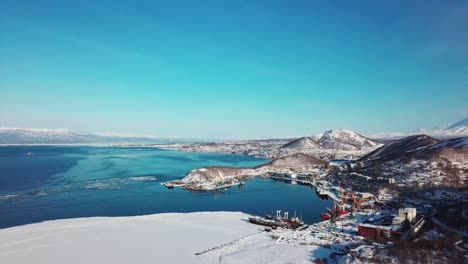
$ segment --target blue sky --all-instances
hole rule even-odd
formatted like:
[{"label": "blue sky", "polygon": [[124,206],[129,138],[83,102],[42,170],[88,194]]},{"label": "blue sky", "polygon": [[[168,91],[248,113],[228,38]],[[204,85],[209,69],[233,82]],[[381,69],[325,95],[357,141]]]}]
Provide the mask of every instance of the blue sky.
[{"label": "blue sky", "polygon": [[347,128],[366,134],[387,131],[404,131],[458,121],[468,116],[468,1],[362,1],[202,1],[109,1],[40,1],[2,0],[0,4],[0,126],[47,128],[64,128],[89,132],[203,138],[255,138],[309,135],[335,128]]}]

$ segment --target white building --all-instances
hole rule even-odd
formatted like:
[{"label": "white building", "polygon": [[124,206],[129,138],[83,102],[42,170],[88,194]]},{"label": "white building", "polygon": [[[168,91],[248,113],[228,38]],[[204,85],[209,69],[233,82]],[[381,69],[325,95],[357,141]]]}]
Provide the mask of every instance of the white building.
[{"label": "white building", "polygon": [[407,218],[411,223],[416,217],[416,208],[411,208],[407,207],[409,208],[400,208],[398,212],[399,212],[398,218],[399,217],[403,219],[403,220]]}]

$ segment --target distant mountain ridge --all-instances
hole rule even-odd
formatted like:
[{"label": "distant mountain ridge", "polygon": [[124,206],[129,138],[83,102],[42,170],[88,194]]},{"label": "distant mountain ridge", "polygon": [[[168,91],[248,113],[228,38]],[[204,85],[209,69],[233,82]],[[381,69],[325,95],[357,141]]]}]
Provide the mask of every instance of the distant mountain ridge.
[{"label": "distant mountain ridge", "polygon": [[395,132],[374,134],[371,138],[380,139],[399,139],[403,138],[407,136],[424,134],[433,137],[440,139],[448,139],[460,137],[468,137],[468,117],[460,121],[450,124],[446,124],[440,125],[430,128],[426,128],[418,129],[414,131],[407,133]]},{"label": "distant mountain ridge", "polygon": [[64,129],[33,129],[0,127],[0,144],[69,144],[102,143],[131,143],[154,142],[158,140],[154,138],[144,137],[108,136],[95,134],[91,133],[77,132]]}]

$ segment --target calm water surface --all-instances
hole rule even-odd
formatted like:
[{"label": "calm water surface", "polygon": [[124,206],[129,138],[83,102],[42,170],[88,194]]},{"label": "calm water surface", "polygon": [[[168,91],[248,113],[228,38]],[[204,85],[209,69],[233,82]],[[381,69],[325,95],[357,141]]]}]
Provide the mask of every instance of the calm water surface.
[{"label": "calm water surface", "polygon": [[[252,214],[263,215],[277,209],[289,211],[291,216],[295,210],[307,223],[319,222],[319,213],[331,205],[331,201],[321,201],[309,186],[287,184],[268,179],[258,178],[248,180],[246,186],[230,188],[227,192],[208,192],[204,193],[190,192],[175,188],[170,190],[161,185],[161,182],[183,178],[186,173],[195,168],[210,166],[252,167],[267,162],[265,160],[239,155],[202,153],[189,153],[149,148],[90,147],[38,146],[1,146],[0,151],[0,228],[55,219],[97,216],[126,216],[170,212],[221,211],[240,211]],[[28,156],[28,151],[34,155]]]}]

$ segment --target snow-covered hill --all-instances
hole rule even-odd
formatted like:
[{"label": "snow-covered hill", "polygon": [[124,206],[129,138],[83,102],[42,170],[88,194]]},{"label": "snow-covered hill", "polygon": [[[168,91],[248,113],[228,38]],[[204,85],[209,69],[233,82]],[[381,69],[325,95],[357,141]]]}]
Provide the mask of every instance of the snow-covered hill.
[{"label": "snow-covered hill", "polygon": [[283,145],[277,152],[269,156],[278,157],[286,156],[298,153],[305,153],[323,159],[354,159],[362,156],[383,145],[370,139],[352,131],[344,129],[337,129],[335,130],[329,130],[313,136],[300,138]]},{"label": "snow-covered hill", "polygon": [[12,128],[0,127],[0,144],[64,144],[97,143],[118,143],[155,142],[155,138],[135,137],[106,136],[89,133],[77,132],[64,129],[40,129]]},{"label": "snow-covered hill", "polygon": [[319,148],[319,146],[318,142],[311,137],[303,137],[289,142],[281,147],[281,149],[304,149]]},{"label": "snow-covered hill", "polygon": [[349,130],[343,129],[337,129],[335,130],[329,130],[325,132],[309,137],[303,137],[296,140],[290,142],[282,146],[281,149],[311,150],[318,149],[326,150],[345,151],[360,151],[364,149],[375,148],[381,146],[381,144],[359,134]]},{"label": "snow-covered hill", "polygon": [[316,158],[310,155],[305,154],[301,153],[298,153],[293,155],[279,158],[275,159],[268,163],[257,167],[261,169],[267,168],[272,170],[280,168],[294,168],[315,167],[321,167],[319,166],[325,167],[327,164],[327,162]]},{"label": "snow-covered hill", "polygon": [[418,135],[414,136],[411,136],[398,140],[389,143],[361,158],[360,161],[380,160],[383,159],[388,160],[393,159],[400,158],[405,155],[409,152],[439,143],[440,141],[426,135]]},{"label": "snow-covered hill", "polygon": [[344,129],[338,129],[334,130],[329,130],[323,133],[318,141],[320,147],[327,149],[341,150],[348,151],[359,151],[368,148],[372,148],[381,146],[382,145],[370,139],[352,131]]},{"label": "snow-covered hill", "polygon": [[351,168],[362,174],[374,177],[391,177],[397,179],[397,181],[414,185],[421,186],[426,185],[431,186],[435,185],[454,186],[458,187],[463,186],[468,186],[468,137],[458,138],[449,140],[441,141],[426,135],[415,135],[391,142],[380,148],[368,154],[352,164]]}]

